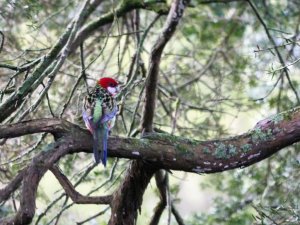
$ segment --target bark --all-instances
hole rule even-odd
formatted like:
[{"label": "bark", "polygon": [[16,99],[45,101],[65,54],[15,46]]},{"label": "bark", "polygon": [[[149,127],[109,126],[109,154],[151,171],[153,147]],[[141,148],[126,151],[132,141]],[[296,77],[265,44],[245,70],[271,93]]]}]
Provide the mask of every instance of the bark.
[{"label": "bark", "polygon": [[[108,153],[109,157],[141,159],[133,162],[119,189],[113,194],[112,205],[113,212],[110,224],[118,222],[113,218],[115,214],[119,215],[118,219],[128,224],[132,224],[137,215],[137,210],[140,206],[143,194],[148,182],[157,169],[170,169],[198,173],[213,173],[248,166],[258,162],[266,158],[287,146],[300,141],[300,107],[261,120],[254,128],[244,134],[219,140],[199,141],[163,134],[153,134],[140,139],[117,137],[110,137],[108,145]],[[34,157],[31,163],[5,187],[0,190],[0,202],[4,201],[22,184],[21,203],[16,215],[0,220],[0,224],[29,224],[35,213],[35,204],[36,190],[42,175],[62,157],[68,154],[83,152],[92,153],[92,138],[88,131],[76,125],[61,119],[38,119],[19,123],[0,126],[0,138],[11,138],[41,132],[48,132],[53,134],[57,139],[47,150]],[[122,209],[123,203],[128,205]]]},{"label": "bark", "polygon": [[[149,164],[142,161],[132,161],[126,175],[118,190],[114,193],[111,208],[112,214],[109,223],[111,225],[122,225],[120,224],[128,225],[135,224],[137,217],[137,211],[141,208],[143,194],[153,174],[157,170],[155,166],[149,166]],[[153,131],[153,118],[155,110],[156,90],[160,60],[164,47],[173,35],[175,31],[179,21],[183,15],[183,12],[188,1],[174,0],[172,3],[165,26],[158,39],[155,43],[150,56],[149,69],[145,89],[145,99],[142,123],[141,125],[143,133],[142,135]]]},{"label": "bark", "polygon": [[[262,160],[282,149],[300,140],[300,108],[296,108],[261,121],[251,130],[245,134],[220,140],[200,141],[164,134],[153,134],[153,120],[155,112],[156,91],[158,79],[158,74],[160,62],[164,48],[174,33],[188,1],[174,0],[171,7],[165,26],[151,52],[145,92],[145,103],[141,125],[143,132],[143,139],[116,137],[110,137],[108,145],[109,157],[113,157],[133,159],[118,189],[110,196],[89,197],[81,195],[64,175],[53,165],[66,155],[83,152],[92,153],[92,138],[89,132],[70,122],[60,119],[40,119],[27,121],[15,124],[0,126],[0,138],[10,138],[37,133],[45,132],[53,134],[55,141],[39,154],[13,179],[5,187],[0,190],[0,202],[6,201],[19,187],[21,199],[19,209],[14,215],[0,220],[0,224],[30,224],[35,214],[35,204],[38,185],[43,175],[49,170],[56,176],[66,193],[76,204],[110,204],[111,212],[110,225],[135,224],[142,202],[142,197],[152,177],[159,169],[176,170],[198,173],[212,173],[249,166]],[[55,45],[43,59],[32,74],[15,93],[0,106],[0,122],[4,120],[19,107],[23,100],[50,72],[52,62],[62,54],[62,50],[68,41],[68,48],[64,57],[68,56],[80,43],[96,31],[99,27],[111,23],[116,16],[120,17],[134,9],[150,7],[144,1],[129,1],[123,0],[115,11],[117,15],[109,13],[88,24],[77,31],[81,25],[88,17],[101,1],[95,0],[91,4],[81,18],[82,23],[77,24],[75,31],[72,27],[68,28]],[[152,220],[152,224],[157,224],[166,204],[166,184],[157,184],[160,188],[161,202],[157,205],[156,212]],[[171,209],[179,224],[183,224],[182,219],[172,204]]]},{"label": "bark", "polygon": [[[37,192],[38,185],[42,177],[51,165],[58,161],[61,156],[65,155],[68,150],[65,144],[57,142],[52,147],[58,151],[44,151],[35,157],[33,159],[29,166],[24,170],[22,182],[22,186],[20,196],[21,194],[20,200],[21,199],[19,208],[15,215],[7,218],[0,219],[0,225],[21,225],[30,224],[35,214],[35,210],[36,206],[35,204]],[[0,191],[0,196],[2,196],[2,188]],[[14,180],[11,182],[15,182],[15,178]],[[4,199],[0,199],[1,202]],[[10,192],[6,194],[11,194]],[[20,185],[20,181],[18,184]]]},{"label": "bark", "polygon": [[168,182],[168,176],[166,171],[165,174],[163,170],[160,170],[155,173],[155,175],[156,185],[158,189],[160,196],[160,200],[154,210],[154,213],[149,224],[150,225],[158,225],[162,214],[164,210],[168,203],[167,198],[168,191],[167,186],[169,185]]},{"label": "bark", "polygon": [[153,127],[152,127],[155,109],[155,105],[156,93],[158,77],[159,67],[162,53],[166,45],[173,35],[179,22],[183,15],[184,10],[188,2],[189,1],[177,0],[172,2],[171,8],[164,28],[159,37],[152,48],[149,63],[148,73],[147,78],[145,90],[145,102],[143,111],[143,115],[141,127],[142,127],[143,133],[153,132]]},{"label": "bark", "polygon": [[89,196],[84,196],[75,190],[74,186],[71,183],[67,178],[60,170],[57,166],[52,166],[50,169],[51,171],[57,179],[67,194],[72,200],[74,203],[81,204],[109,204],[111,201],[111,195],[105,196],[97,196],[93,197]]},{"label": "bark", "polygon": [[111,203],[111,216],[108,225],[120,225],[122,224],[131,225],[135,224],[137,217],[138,210],[141,211],[142,198],[145,190],[150,181],[151,178],[156,170],[156,167],[149,165],[144,164],[141,160],[136,160],[131,163],[126,175],[117,191],[113,195],[113,199]]},{"label": "bark", "polygon": [[[253,129],[243,134],[218,140],[201,141],[165,134],[151,134],[142,138],[128,138],[111,136],[108,141],[108,153],[109,157],[114,157],[132,159],[140,159],[157,168],[177,170],[181,170],[189,172],[213,173],[236,168],[248,166],[266,158],[287,146],[292,145],[300,140],[300,108],[298,107],[293,109],[270,117],[258,122]],[[48,132],[59,138],[56,143],[64,144],[65,148],[65,154],[71,154],[83,152],[92,153],[92,138],[88,131],[76,125],[62,119],[36,119],[9,125],[4,125],[0,126],[0,138],[11,138],[36,133]],[[18,175],[15,179],[20,179]]]}]

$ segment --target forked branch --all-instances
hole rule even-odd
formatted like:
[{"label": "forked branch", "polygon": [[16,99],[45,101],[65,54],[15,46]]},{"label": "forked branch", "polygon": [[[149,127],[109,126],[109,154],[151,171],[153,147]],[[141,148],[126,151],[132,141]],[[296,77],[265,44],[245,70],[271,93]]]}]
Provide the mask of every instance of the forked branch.
[{"label": "forked branch", "polygon": [[50,169],[51,173],[52,172],[59,182],[64,189],[67,194],[72,200],[74,203],[81,204],[109,204],[111,200],[112,196],[111,195],[105,196],[94,197],[88,196],[84,196],[75,190],[74,186],[71,183],[66,176],[62,173],[58,167],[54,165]]}]

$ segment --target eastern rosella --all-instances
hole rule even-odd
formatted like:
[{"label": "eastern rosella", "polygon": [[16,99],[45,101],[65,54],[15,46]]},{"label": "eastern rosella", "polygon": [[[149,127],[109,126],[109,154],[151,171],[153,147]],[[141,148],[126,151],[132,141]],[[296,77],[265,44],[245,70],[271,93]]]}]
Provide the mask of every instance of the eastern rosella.
[{"label": "eastern rosella", "polygon": [[107,156],[107,144],[109,132],[112,127],[113,127],[118,109],[115,97],[119,90],[119,86],[118,82],[114,79],[107,77],[102,77],[97,83],[94,89],[85,97],[83,107],[82,116],[86,126],[93,136],[93,150],[96,163],[98,164],[100,161],[99,145],[102,145],[100,152],[101,152],[101,161],[105,167],[106,166]]}]

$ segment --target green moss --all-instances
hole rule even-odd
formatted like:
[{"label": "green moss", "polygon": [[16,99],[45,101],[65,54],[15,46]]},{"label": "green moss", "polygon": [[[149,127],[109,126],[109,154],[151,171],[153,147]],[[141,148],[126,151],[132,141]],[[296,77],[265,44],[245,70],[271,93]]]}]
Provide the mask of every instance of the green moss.
[{"label": "green moss", "polygon": [[[214,155],[216,159],[227,159],[234,156],[238,154],[237,147],[232,144],[227,145],[223,143],[217,143],[217,142],[213,144],[216,146],[215,150],[213,154]],[[205,151],[204,148],[203,151]]]},{"label": "green moss", "polygon": [[133,147],[138,149],[139,148],[146,148],[150,146],[150,141],[147,139],[143,139],[145,138],[139,139],[134,138],[132,139],[131,140],[131,144]]},{"label": "green moss", "polygon": [[122,0],[119,5],[118,7],[120,8],[124,8],[129,7],[136,6],[141,4],[141,1],[139,0]]},{"label": "green moss", "polygon": [[269,119],[275,124],[277,124],[283,120],[284,120],[284,118],[283,114],[277,114],[273,116]]},{"label": "green moss", "polygon": [[292,119],[292,113],[288,112],[284,113],[283,116],[284,120],[289,121]]},{"label": "green moss", "polygon": [[255,128],[252,132],[252,136],[251,138],[253,142],[263,141],[267,141],[268,140],[273,136],[272,131],[273,130],[269,129],[266,131],[265,131],[260,128]]},{"label": "green moss", "polygon": [[188,146],[184,144],[178,144],[178,143],[174,145],[175,149],[176,150],[178,155],[181,155],[185,157],[186,158],[194,158],[195,156],[194,157],[194,152],[190,150],[189,146]]},{"label": "green moss", "polygon": [[147,9],[151,10],[159,14],[167,14],[170,8],[166,3],[162,3],[161,1],[161,3],[157,2],[158,3],[152,4],[154,3],[148,4]]},{"label": "green moss", "polygon": [[[152,133],[144,136],[142,140],[145,142],[144,145],[146,147],[148,143],[147,142],[147,141],[152,140],[165,142],[171,145],[173,145],[178,154],[183,155],[186,157],[191,156],[189,157],[193,157],[194,155],[193,147],[198,146],[200,142],[195,140],[192,140],[173,135],[168,134],[164,133]],[[144,143],[139,143],[140,145]]]},{"label": "green moss", "polygon": [[230,144],[229,147],[228,152],[230,156],[235,156],[237,153],[237,149],[234,145]]},{"label": "green moss", "polygon": [[142,138],[141,140],[140,138],[140,144],[144,147],[149,147],[150,145],[150,141],[147,139]]},{"label": "green moss", "polygon": [[162,137],[170,141],[171,142],[175,143],[185,141],[184,139],[178,136],[166,134],[160,134]]},{"label": "green moss", "polygon": [[208,147],[204,147],[203,149],[203,153],[206,154],[210,154],[211,152],[209,148]]},{"label": "green moss", "polygon": [[294,114],[300,111],[300,107],[295,107],[297,108],[294,108],[288,111],[281,113],[281,116],[282,114],[284,120],[288,121],[292,120]]},{"label": "green moss", "polygon": [[223,143],[215,143],[216,147],[215,152],[212,154],[216,157],[214,158],[220,159],[224,159],[228,158],[226,145]]},{"label": "green moss", "polygon": [[189,150],[187,147],[181,144],[175,144],[175,149],[181,152],[188,152]]},{"label": "green moss", "polygon": [[252,146],[251,145],[247,143],[247,144],[242,145],[241,147],[241,151],[245,153],[249,152],[252,148]]},{"label": "green moss", "polygon": [[197,146],[199,143],[198,141],[184,138],[182,137],[177,136],[164,133],[154,133],[146,136],[143,138],[146,139],[157,140],[166,141],[170,143],[176,144],[181,143],[185,143],[193,146]]},{"label": "green moss", "polygon": [[134,148],[139,148],[140,146],[140,139],[131,139],[131,143]]}]

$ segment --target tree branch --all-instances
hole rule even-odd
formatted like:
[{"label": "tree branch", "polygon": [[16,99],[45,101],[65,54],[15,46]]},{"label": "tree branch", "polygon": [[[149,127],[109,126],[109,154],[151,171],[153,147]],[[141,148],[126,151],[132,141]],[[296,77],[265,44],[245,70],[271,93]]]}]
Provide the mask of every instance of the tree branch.
[{"label": "tree branch", "polygon": [[96,197],[86,196],[81,195],[79,192],[77,192],[72,184],[68,179],[60,170],[57,166],[55,166],[55,165],[51,167],[50,170],[55,176],[61,185],[64,189],[67,194],[72,200],[74,203],[81,204],[109,204],[111,200],[112,196],[111,195],[105,196]]},{"label": "tree branch", "polygon": [[47,132],[52,134],[56,137],[60,137],[67,134],[73,129],[81,129],[80,127],[65,120],[60,120],[55,118],[49,119],[43,119],[31,120],[18,123],[14,124],[4,125],[0,126],[1,129],[0,134],[0,138],[12,138],[30,134]]},{"label": "tree branch", "polygon": [[146,82],[145,91],[145,102],[143,111],[143,115],[141,125],[143,132],[148,133],[153,131],[153,121],[155,109],[156,92],[157,86],[159,67],[162,54],[164,48],[175,32],[177,26],[180,20],[183,15],[184,10],[189,1],[177,0],[173,0],[170,11],[166,22],[163,30],[160,35],[158,39],[155,43],[151,51],[148,73]]},{"label": "tree branch", "polygon": [[0,203],[4,202],[4,201],[8,200],[12,193],[18,189],[23,179],[24,173],[25,175],[26,170],[21,170],[23,171],[19,171],[17,175],[9,182],[9,184],[4,187],[5,188],[0,189]]},{"label": "tree branch", "polygon": [[112,23],[115,17],[119,18],[132,11],[136,9],[144,9],[148,10],[155,11],[160,14],[164,14],[167,10],[165,9],[168,9],[166,5],[164,3],[164,7],[157,7],[163,2],[157,1],[151,1],[147,2],[141,1],[137,1],[121,0],[114,12],[110,12],[102,16],[97,19],[90,22],[83,27],[81,29],[78,33],[76,37],[72,46],[72,50],[74,50],[79,46],[82,41],[86,39],[99,29],[99,27]]},{"label": "tree branch", "polygon": [[76,223],[76,225],[81,225],[85,223],[90,221],[91,220],[96,218],[104,214],[110,207],[108,207],[98,213],[82,221]]},{"label": "tree branch", "polygon": [[[126,175],[118,190],[114,193],[111,208],[112,214],[109,223],[111,225],[133,225],[137,217],[137,211],[141,208],[143,194],[151,178],[157,169],[157,168],[147,164],[140,160],[132,161]],[[141,123],[143,134],[152,132],[152,127],[155,104],[157,80],[160,60],[163,49],[174,33],[178,23],[183,14],[184,9],[187,3],[186,1],[178,0],[173,0],[165,26],[160,36],[153,47],[150,58],[149,69],[147,78],[145,102],[144,106],[142,123]]]},{"label": "tree branch", "polygon": [[[108,142],[109,156],[113,157],[145,160],[154,167],[161,169],[166,169],[181,170],[189,172],[202,173],[213,173],[248,166],[260,161],[275,153],[279,150],[296,142],[300,141],[300,106],[265,119],[257,123],[253,129],[241,135],[219,140],[200,141],[163,134],[152,134],[140,139],[134,138],[110,137]],[[92,153],[92,138],[89,132],[76,125],[64,120],[51,118],[53,119],[39,119],[8,125],[4,125],[0,126],[0,138],[11,138],[35,133],[46,132],[52,133],[56,137],[63,137],[58,140],[60,145],[64,146],[66,154],[70,154],[82,152]]]},{"label": "tree branch", "polygon": [[[73,41],[78,30],[86,19],[95,9],[98,4],[100,4],[100,1],[96,0],[91,3],[89,0],[86,0],[80,12],[77,17],[76,15],[65,31],[60,37],[59,39],[46,55],[42,57],[41,61],[30,77],[26,79],[16,92],[7,98],[5,102],[0,105],[0,123],[4,120],[20,106],[24,100],[26,96],[38,87],[46,77],[50,75],[54,76],[58,71],[71,51],[70,47]],[[56,57],[59,56],[59,59],[56,64]]]},{"label": "tree branch", "polygon": [[174,216],[178,224],[179,225],[184,225],[184,222],[181,216],[175,207],[173,201],[171,207],[172,207],[171,209]]},{"label": "tree branch", "polygon": [[0,30],[1,39],[0,44],[0,52],[1,54],[4,44],[5,38],[4,33]]},{"label": "tree branch", "polygon": [[[65,138],[64,142],[57,141],[56,143],[52,145],[52,149],[49,151],[44,151],[39,154],[34,158],[29,166],[24,170],[21,193],[20,196],[20,205],[18,210],[14,216],[3,218],[0,219],[0,225],[21,225],[30,224],[35,214],[36,205],[35,204],[37,192],[38,185],[42,177],[51,165],[52,165],[56,162],[63,156],[67,154],[68,148],[65,146],[71,144],[67,138]],[[2,189],[0,192],[0,197],[2,194]]]},{"label": "tree branch", "polygon": [[141,207],[143,194],[153,175],[156,170],[156,168],[150,165],[146,165],[140,160],[136,160],[131,162],[129,169],[128,169],[124,178],[117,191],[113,194],[113,198],[111,204],[111,215],[108,225],[133,225],[135,220],[137,219],[137,214]]},{"label": "tree branch", "polygon": [[160,200],[155,209],[154,215],[153,215],[149,224],[150,225],[155,225],[159,224],[159,221],[162,214],[167,204],[167,187],[168,183],[167,174],[165,174],[163,170],[160,170],[155,173],[155,178],[157,187],[159,191],[160,196]]},{"label": "tree branch", "polygon": [[218,3],[223,3],[238,2],[243,2],[247,0],[202,0],[197,3],[201,4],[205,4]]},{"label": "tree branch", "polygon": [[[110,137],[108,147],[110,157],[141,159],[132,163],[119,190],[114,193],[111,205],[115,204],[112,212],[122,216],[122,220],[114,220],[112,215],[110,225],[121,221],[125,224],[132,224],[127,222],[134,221],[137,215],[137,211],[142,201],[142,194],[155,171],[159,169],[170,169],[198,173],[212,173],[249,166],[266,158],[287,146],[300,141],[300,107],[298,107],[263,120],[257,123],[253,129],[244,134],[220,140],[202,141],[202,142],[170,135],[155,134],[149,135],[141,139],[114,137]],[[92,153],[92,138],[89,132],[69,122],[59,119],[38,119],[10,125],[0,125],[0,138],[8,138],[22,136],[29,133],[50,132],[56,137],[60,137],[32,160],[31,164],[25,169],[23,176],[19,175],[9,184],[0,191],[1,199],[7,199],[16,188],[23,178],[20,208],[15,216],[0,220],[0,224],[29,224],[35,212],[35,201],[37,186],[44,173],[62,157],[68,154],[83,152]],[[126,203],[119,200],[128,200],[134,198],[138,200],[133,203],[127,201],[131,208],[129,209],[122,207]]]},{"label": "tree branch", "polygon": [[[104,15],[98,19],[89,23],[77,32],[70,25],[75,22],[73,21],[69,26],[50,50],[42,59],[40,63],[29,78],[10,96],[0,106],[0,122],[3,121],[20,106],[28,94],[35,90],[50,73],[54,74],[61,66],[67,56],[72,52],[86,39],[102,26],[109,24],[114,21],[115,13],[117,17],[124,16],[126,13],[136,9],[142,8],[163,13],[165,12],[167,7],[154,7],[162,3],[157,1],[145,3],[142,1],[134,1],[122,0],[115,12],[111,12]],[[102,1],[96,0],[90,2],[88,1],[86,6],[80,14],[80,21],[77,28],[81,26],[88,17]],[[58,56],[61,60],[57,63],[55,61]],[[17,67],[9,66],[10,69],[17,69]],[[69,39],[68,48],[65,47]],[[63,47],[66,51],[62,52]],[[73,40],[74,33],[76,35]]]}]

